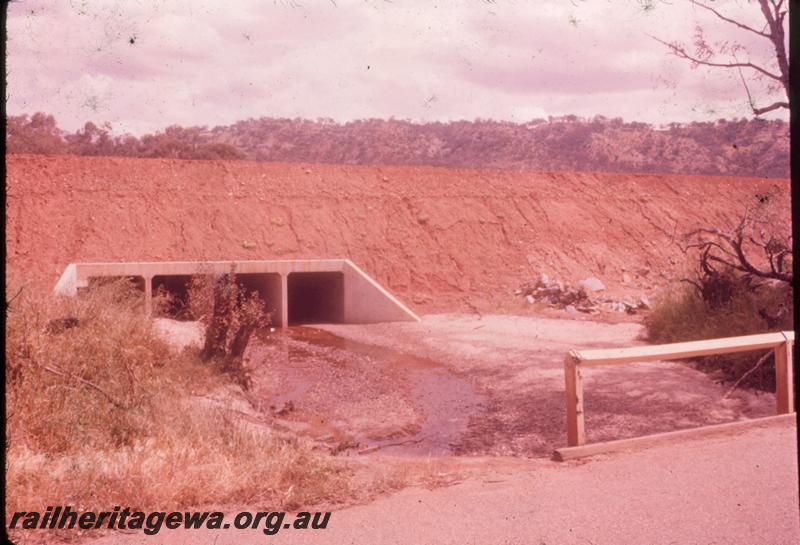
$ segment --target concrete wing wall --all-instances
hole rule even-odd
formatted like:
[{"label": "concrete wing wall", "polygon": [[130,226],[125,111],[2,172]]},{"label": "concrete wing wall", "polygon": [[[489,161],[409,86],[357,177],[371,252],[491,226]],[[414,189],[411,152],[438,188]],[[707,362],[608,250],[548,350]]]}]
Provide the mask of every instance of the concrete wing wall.
[{"label": "concrete wing wall", "polygon": [[77,284],[77,269],[75,264],[69,264],[60,277],[54,289],[55,294],[73,297],[77,294],[77,288],[79,287]]},{"label": "concrete wing wall", "polygon": [[421,321],[418,316],[349,260],[345,260],[345,265],[342,269],[345,277],[344,288],[344,323],[367,323],[397,321]]}]

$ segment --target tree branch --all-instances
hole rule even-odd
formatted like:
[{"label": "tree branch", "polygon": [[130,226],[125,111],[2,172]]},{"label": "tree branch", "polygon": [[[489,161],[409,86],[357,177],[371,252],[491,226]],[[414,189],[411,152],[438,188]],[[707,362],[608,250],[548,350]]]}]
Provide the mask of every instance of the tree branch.
[{"label": "tree branch", "polygon": [[[746,92],[749,106],[750,106],[751,110],[755,110],[755,102],[753,99],[748,86],[742,72],[740,67],[738,70],[741,80]],[[757,115],[759,114],[754,114]]]},{"label": "tree branch", "polygon": [[782,1],[777,4],[772,3],[774,11],[770,10],[768,0],[759,0],[760,7],[770,29],[770,33],[769,38],[773,45],[781,77],[779,81],[783,84],[787,97],[789,96],[789,69],[788,58],[785,50],[784,39],[785,35],[783,25],[783,23],[786,12],[781,10]]},{"label": "tree branch", "polygon": [[[693,65],[727,69],[736,68],[741,72],[742,68],[750,69],[772,80],[780,83],[788,99],[790,92],[788,56],[786,52],[784,22],[788,11],[784,6],[784,0],[757,0],[765,22],[761,30],[724,14],[706,0],[690,0],[692,5],[707,11],[720,20],[741,29],[769,40],[772,45],[778,70],[777,73],[752,62],[740,62],[735,55],[736,48],[727,51],[734,57],[732,62],[715,62],[716,56],[701,38],[696,44],[698,48],[695,54],[691,54],[681,42],[667,42],[653,36],[649,36],[667,47],[671,53],[680,58],[690,61]],[[753,115],[757,116],[780,109],[789,109],[789,100],[783,100],[758,108],[742,75],[742,79]]]},{"label": "tree branch", "polygon": [[[691,249],[697,249],[700,253],[700,268],[707,277],[716,276],[719,272],[713,267],[714,263],[720,263],[723,267],[744,273],[747,283],[757,279],[770,279],[791,283],[793,278],[791,271],[784,271],[784,261],[787,257],[792,258],[791,244],[772,235],[768,237],[762,232],[760,241],[755,239],[754,230],[759,221],[751,217],[746,210],[740,222],[732,232],[727,233],[718,229],[702,228],[695,229],[685,235],[687,243],[683,251],[686,252]],[[762,251],[769,267],[763,270],[755,266],[746,254],[745,244],[750,244]]]},{"label": "tree branch", "polygon": [[766,362],[769,357],[774,351],[770,350],[765,353],[755,364],[755,365],[740,377],[727,392],[723,397],[723,399],[727,399],[734,391],[739,385],[743,381],[749,376],[753,373],[762,365]]},{"label": "tree branch", "polygon": [[755,29],[749,26],[724,16],[714,8],[696,0],[691,0],[692,4],[709,11],[722,20],[743,29],[764,37],[770,38],[770,34]]},{"label": "tree branch", "polygon": [[58,369],[44,365],[42,365],[41,368],[51,373],[56,375],[73,379],[97,391],[101,394],[111,403],[118,408],[126,410],[130,408],[128,405],[118,400],[99,386],[94,383],[74,374]]},{"label": "tree branch", "polygon": [[788,102],[779,101],[772,104],[768,106],[761,108],[752,108],[754,115],[760,115],[772,111],[776,110],[780,108],[790,109],[790,106]]},{"label": "tree branch", "polygon": [[5,309],[7,313],[9,309],[14,300],[21,294],[25,286],[25,284],[23,284],[17,291],[15,295],[5,302]]},{"label": "tree branch", "polygon": [[669,48],[676,56],[683,58],[697,64],[711,67],[728,68],[750,68],[776,81],[783,83],[783,78],[751,62],[740,62],[720,63],[704,60],[689,54],[685,48],[675,43],[666,42],[658,38],[652,36],[650,37]]}]

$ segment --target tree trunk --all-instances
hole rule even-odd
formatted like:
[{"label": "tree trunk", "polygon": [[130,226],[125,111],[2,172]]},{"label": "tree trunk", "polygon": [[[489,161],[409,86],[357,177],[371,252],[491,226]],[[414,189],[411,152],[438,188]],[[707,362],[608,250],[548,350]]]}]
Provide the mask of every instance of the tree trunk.
[{"label": "tree trunk", "polygon": [[215,357],[221,357],[226,355],[226,343],[230,321],[233,301],[231,299],[231,280],[230,275],[225,274],[216,279],[213,290],[213,307],[211,323],[207,329],[205,341],[201,356],[205,361]]}]

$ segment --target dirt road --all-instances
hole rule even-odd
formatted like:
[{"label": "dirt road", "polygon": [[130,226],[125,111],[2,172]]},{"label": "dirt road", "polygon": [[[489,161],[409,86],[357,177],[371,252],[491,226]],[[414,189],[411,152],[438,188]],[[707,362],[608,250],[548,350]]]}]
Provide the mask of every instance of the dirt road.
[{"label": "dirt road", "polygon": [[530,459],[528,468],[511,474],[492,474],[489,468],[485,477],[434,490],[411,488],[369,504],[334,512],[327,530],[286,530],[268,538],[258,530],[194,531],[165,531],[153,538],[139,534],[112,535],[88,542],[94,545],[109,545],[214,543],[218,545],[251,543],[300,544],[437,544],[658,545],[739,545],[793,545],[800,542],[796,454],[796,427],[784,424],[711,439],[683,441],[638,452],[621,453],[581,463],[560,463]]}]

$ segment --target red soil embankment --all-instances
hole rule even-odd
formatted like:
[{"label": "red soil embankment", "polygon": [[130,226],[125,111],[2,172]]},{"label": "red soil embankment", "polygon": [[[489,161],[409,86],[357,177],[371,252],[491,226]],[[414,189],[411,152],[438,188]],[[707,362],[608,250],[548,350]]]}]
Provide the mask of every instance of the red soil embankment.
[{"label": "red soil embankment", "polygon": [[[210,161],[10,155],[7,159],[7,261],[10,276],[22,275],[49,289],[69,262],[87,261],[268,259],[349,257],[419,312],[462,310],[470,306],[485,310],[506,310],[520,301],[511,291],[540,271],[567,282],[596,275],[613,291],[651,292],[682,272],[686,260],[674,240],[695,225],[730,227],[747,205],[755,204],[759,195],[770,195],[789,218],[788,180],[662,175],[528,172],[420,167],[341,166]],[[629,282],[623,287],[623,272]]]}]

